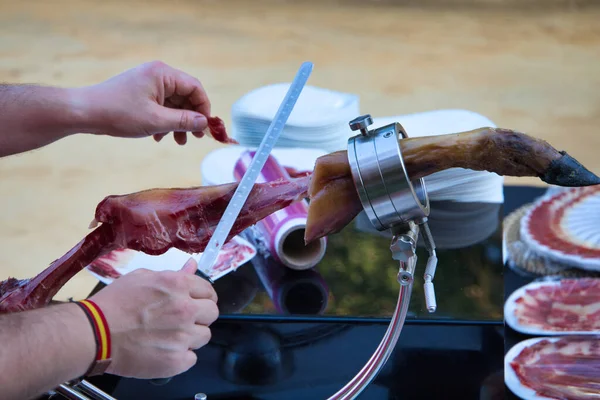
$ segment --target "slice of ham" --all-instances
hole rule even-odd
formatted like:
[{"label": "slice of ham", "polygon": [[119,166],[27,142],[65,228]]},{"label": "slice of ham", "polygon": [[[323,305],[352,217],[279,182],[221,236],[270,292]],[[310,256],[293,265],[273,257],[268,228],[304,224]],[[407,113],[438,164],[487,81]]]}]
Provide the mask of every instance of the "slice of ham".
[{"label": "slice of ham", "polygon": [[543,396],[553,399],[583,400],[600,398],[600,337],[572,337],[561,337],[557,341],[545,339],[523,349],[520,353],[510,364],[522,385],[535,391],[539,396]]},{"label": "slice of ham", "polygon": [[223,120],[218,117],[213,116],[207,118],[208,129],[212,138],[219,142],[227,144],[240,144],[236,140],[228,136]]},{"label": "slice of ham", "polygon": [[[13,312],[41,307],[49,304],[53,297],[68,280],[96,259],[116,249],[125,248],[143,252],[150,255],[160,255],[173,247],[188,253],[198,253],[203,251],[236,189],[238,183],[182,189],[155,189],[124,195],[106,197],[97,207],[95,217],[90,227],[98,226],[72,249],[33,279],[18,280],[10,278],[0,284],[0,312]],[[227,240],[274,212],[306,197],[310,176],[294,179],[255,184]]]},{"label": "slice of ham", "polygon": [[530,327],[534,327],[549,331],[559,332],[570,331],[587,332],[600,331],[600,279],[594,278],[582,278],[580,279],[563,279],[557,284],[546,285],[526,290],[524,295],[515,301],[516,305],[514,313],[520,324]]}]

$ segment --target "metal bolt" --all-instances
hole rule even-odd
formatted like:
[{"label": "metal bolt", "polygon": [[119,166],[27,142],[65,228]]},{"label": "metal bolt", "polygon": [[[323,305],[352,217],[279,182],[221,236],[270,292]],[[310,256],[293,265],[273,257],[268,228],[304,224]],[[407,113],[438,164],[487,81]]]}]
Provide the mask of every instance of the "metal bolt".
[{"label": "metal bolt", "polygon": [[367,136],[369,133],[367,127],[373,124],[373,122],[372,118],[370,114],[366,114],[356,118],[349,122],[350,130],[355,131],[360,130],[361,134]]},{"label": "metal bolt", "polygon": [[415,256],[415,243],[413,239],[408,235],[399,235],[394,237],[390,246],[390,251],[391,249],[393,259],[399,261],[407,262],[409,258]]},{"label": "metal bolt", "polygon": [[384,138],[389,138],[392,134],[392,132],[388,132],[384,134]]}]

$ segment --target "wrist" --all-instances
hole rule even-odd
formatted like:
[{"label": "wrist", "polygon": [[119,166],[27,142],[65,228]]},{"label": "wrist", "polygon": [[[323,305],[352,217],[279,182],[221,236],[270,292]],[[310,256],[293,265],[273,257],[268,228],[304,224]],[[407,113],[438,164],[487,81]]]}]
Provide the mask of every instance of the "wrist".
[{"label": "wrist", "polygon": [[82,377],[93,363],[96,357],[96,345],[95,336],[93,328],[90,324],[88,318],[78,305],[74,303],[70,303],[63,306],[68,309],[72,321],[73,319],[73,325],[69,328],[77,332],[78,332],[77,339],[79,343],[79,349],[78,354],[80,354],[78,368],[78,375]]},{"label": "wrist", "polygon": [[97,107],[97,101],[94,101],[93,86],[82,87],[65,89],[64,95],[68,110],[68,116],[67,131],[69,135],[81,133],[100,134],[102,130],[101,125],[102,118],[98,114]]},{"label": "wrist", "polygon": [[112,348],[110,327],[102,310],[95,302],[89,299],[85,299],[77,302],[76,303],[86,316],[94,334],[96,352],[94,361],[86,373],[86,375],[90,376],[103,374],[112,362],[111,353]]}]

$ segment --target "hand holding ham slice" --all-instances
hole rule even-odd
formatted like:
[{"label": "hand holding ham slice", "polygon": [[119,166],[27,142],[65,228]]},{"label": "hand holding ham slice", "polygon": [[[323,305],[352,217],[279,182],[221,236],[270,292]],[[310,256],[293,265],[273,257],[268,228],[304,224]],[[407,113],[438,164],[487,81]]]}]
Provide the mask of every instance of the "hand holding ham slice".
[{"label": "hand holding ham slice", "polygon": [[[33,279],[18,280],[10,278],[0,284],[0,312],[12,312],[46,306],[68,280],[97,258],[117,248],[127,248],[153,255],[162,254],[172,247],[189,253],[202,252],[235,190],[237,183],[223,185],[183,189],[155,189],[119,196],[108,196],[98,205],[92,227],[101,224],[72,249]],[[545,142],[511,130],[486,128],[475,131],[421,138],[402,139],[401,144],[405,164],[412,180],[449,168],[458,167],[494,172],[501,175],[524,176],[536,176],[548,183],[563,186],[584,186],[600,184],[600,179],[564,152],[559,152]],[[354,219],[362,207],[353,183],[346,154],[343,150],[319,158],[312,173],[300,173],[292,180],[256,184],[230,234],[229,239],[269,215],[305,197],[311,198],[305,240],[308,242],[339,231]],[[231,142],[214,126],[212,136],[223,142]]]}]

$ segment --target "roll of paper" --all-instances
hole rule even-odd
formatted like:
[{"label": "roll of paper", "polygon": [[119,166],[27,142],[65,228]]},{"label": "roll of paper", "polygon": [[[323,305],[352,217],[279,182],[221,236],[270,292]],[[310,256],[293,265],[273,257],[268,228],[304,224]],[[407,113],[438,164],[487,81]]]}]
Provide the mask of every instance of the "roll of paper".
[{"label": "roll of paper", "polygon": [[[303,242],[308,213],[308,204],[306,200],[302,200],[276,212],[260,221],[256,225],[262,240],[265,244],[269,253],[277,261],[291,269],[300,270],[310,269],[317,265],[325,255],[326,247],[326,237],[307,245]],[[281,179],[291,179],[285,168],[280,165],[274,157],[270,156],[267,160],[256,183],[273,181]],[[244,151],[234,166],[234,178],[239,182],[246,171],[255,153],[254,151]]]}]

